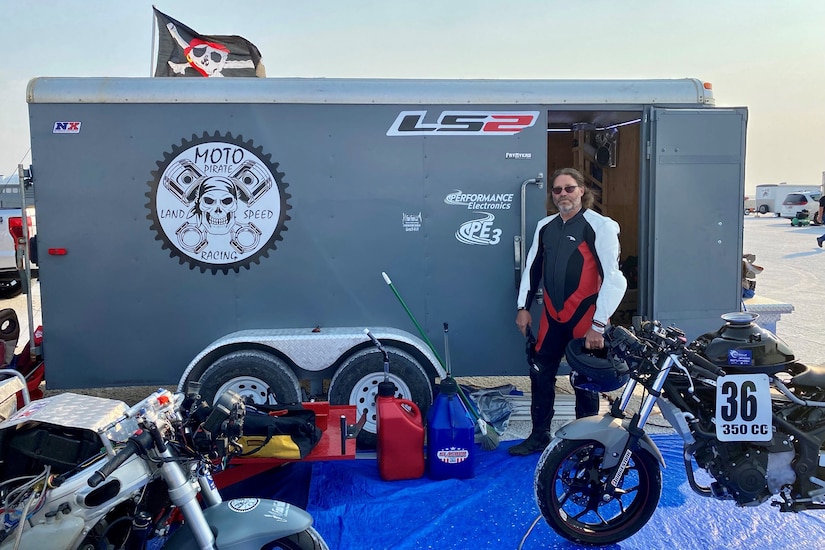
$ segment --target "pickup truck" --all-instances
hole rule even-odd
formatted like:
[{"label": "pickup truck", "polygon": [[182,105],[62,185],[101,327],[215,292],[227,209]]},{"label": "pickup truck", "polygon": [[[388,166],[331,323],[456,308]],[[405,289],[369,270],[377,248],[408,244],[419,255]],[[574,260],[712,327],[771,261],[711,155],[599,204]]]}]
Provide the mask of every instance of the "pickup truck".
[{"label": "pickup truck", "polygon": [[[27,289],[21,277],[24,267],[22,250],[18,251],[23,233],[23,224],[19,186],[16,182],[1,182],[0,187],[0,300],[14,298]],[[26,208],[28,228],[30,239],[36,234],[36,228],[34,208],[30,206]],[[37,269],[32,264],[32,278],[37,276]],[[33,245],[30,252],[32,260],[36,257]]]}]

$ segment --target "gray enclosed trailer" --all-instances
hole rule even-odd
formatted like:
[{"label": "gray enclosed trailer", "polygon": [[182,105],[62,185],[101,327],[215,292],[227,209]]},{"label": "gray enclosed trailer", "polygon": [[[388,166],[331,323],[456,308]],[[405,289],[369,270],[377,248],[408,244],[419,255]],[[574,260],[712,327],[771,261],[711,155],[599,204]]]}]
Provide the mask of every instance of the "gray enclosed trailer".
[{"label": "gray enclosed trailer", "polygon": [[444,371],[382,278],[386,271],[437,350],[441,350],[442,322],[449,322],[454,375],[525,374],[524,341],[514,324],[517,283],[536,222],[546,214],[544,176],[565,165],[580,168],[597,193],[596,209],[621,223],[622,262],[632,283],[613,323],[628,323],[634,313],[678,325],[692,337],[719,327],[719,314],[740,309],[746,108],[716,108],[710,87],[697,80],[457,80],[36,78],[28,86],[47,384],[52,389],[200,381],[207,395],[231,387],[259,400],[272,393],[281,401],[328,394],[330,401],[356,403],[371,411],[383,363],[362,330],[369,327],[390,349],[392,375],[404,395],[428,409],[433,382]]}]

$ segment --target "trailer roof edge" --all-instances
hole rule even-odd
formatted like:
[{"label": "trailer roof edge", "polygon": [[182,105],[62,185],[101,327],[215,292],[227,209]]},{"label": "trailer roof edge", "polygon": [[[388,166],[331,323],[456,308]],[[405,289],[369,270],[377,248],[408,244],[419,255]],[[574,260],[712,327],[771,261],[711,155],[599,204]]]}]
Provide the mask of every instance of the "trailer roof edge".
[{"label": "trailer roof edge", "polygon": [[513,105],[612,105],[616,104],[713,106],[715,102],[711,89],[698,79],[549,80],[443,79],[274,78],[217,78],[39,77],[28,82],[27,103],[150,103],[249,103],[318,104],[377,104],[398,105],[433,104],[456,105],[490,104]]}]

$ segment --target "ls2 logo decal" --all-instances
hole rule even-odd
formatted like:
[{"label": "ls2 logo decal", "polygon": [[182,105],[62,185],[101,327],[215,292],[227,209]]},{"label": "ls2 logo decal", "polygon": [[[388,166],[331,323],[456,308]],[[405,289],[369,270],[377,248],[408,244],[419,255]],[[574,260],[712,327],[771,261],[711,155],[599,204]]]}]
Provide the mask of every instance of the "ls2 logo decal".
[{"label": "ls2 logo decal", "polygon": [[511,193],[466,193],[457,189],[445,196],[444,203],[448,205],[457,206],[470,210],[481,217],[464,222],[455,233],[456,239],[463,244],[474,245],[495,245],[499,243],[502,230],[494,227],[495,218],[494,214],[480,210],[510,210],[514,195]]},{"label": "ls2 logo decal", "polygon": [[469,135],[482,135],[491,136],[514,135],[534,125],[539,117],[539,111],[511,112],[481,111],[445,111],[441,113],[436,122],[425,123],[427,110],[420,111],[401,111],[387,132],[386,136]]},{"label": "ls2 logo decal", "polygon": [[282,174],[277,171],[278,163],[272,163],[269,155],[240,136],[214,134],[210,137],[205,131],[199,139],[194,134],[191,141],[184,140],[157,162],[158,170],[152,172],[153,179],[148,182],[150,189],[146,194],[151,227],[172,257],[177,256],[181,264],[189,263],[190,269],[227,273],[232,270],[237,273],[241,267],[248,268],[275,247],[286,227],[289,195]]}]

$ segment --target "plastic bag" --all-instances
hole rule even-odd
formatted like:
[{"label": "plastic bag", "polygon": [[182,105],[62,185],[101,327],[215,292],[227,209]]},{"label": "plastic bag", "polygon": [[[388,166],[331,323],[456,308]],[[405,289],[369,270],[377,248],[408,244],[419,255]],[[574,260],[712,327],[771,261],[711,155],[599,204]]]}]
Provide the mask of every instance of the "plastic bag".
[{"label": "plastic bag", "polygon": [[475,403],[481,417],[499,433],[503,433],[507,429],[512,411],[512,405],[502,390],[509,392],[516,388],[511,385],[506,385],[498,388],[479,390],[473,392],[469,395]]}]

